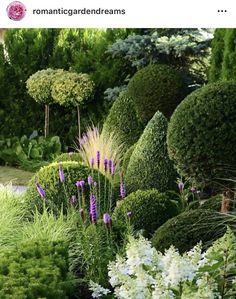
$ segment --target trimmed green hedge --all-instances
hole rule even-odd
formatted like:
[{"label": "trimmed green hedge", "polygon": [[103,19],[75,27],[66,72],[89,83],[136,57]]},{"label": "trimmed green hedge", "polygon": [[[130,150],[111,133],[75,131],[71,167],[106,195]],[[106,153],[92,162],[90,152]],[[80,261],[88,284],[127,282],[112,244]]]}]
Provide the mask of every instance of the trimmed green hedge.
[{"label": "trimmed green hedge", "polygon": [[176,109],[169,123],[167,139],[169,156],[175,161],[178,170],[181,175],[192,179],[194,183],[199,186],[210,186],[217,190],[219,185],[230,183],[223,180],[234,177],[234,170],[236,167],[236,133],[236,82],[219,82],[221,83],[210,84],[197,90],[188,96]]},{"label": "trimmed green hedge", "polygon": [[129,195],[123,200],[117,202],[117,206],[113,213],[113,218],[120,223],[124,223],[128,220],[127,216],[127,212],[132,212],[131,222],[135,230],[143,230],[145,236],[150,237],[155,231],[159,227],[169,219],[177,215],[178,211],[177,202],[173,202],[173,195],[171,194],[157,192],[159,191],[154,189],[152,190],[143,191],[139,190]]},{"label": "trimmed green hedge", "polygon": [[[65,212],[70,203],[70,199],[72,195],[77,196],[77,188],[75,185],[76,181],[84,180],[86,182],[84,192],[85,202],[89,203],[89,198],[90,190],[87,181],[88,176],[92,174],[92,170],[89,168],[74,161],[69,162],[53,163],[47,166],[40,169],[34,176],[30,181],[25,197],[29,210],[34,210],[35,206],[37,207],[40,212],[43,210],[43,204],[50,208],[56,213],[60,212],[62,205]],[[104,199],[105,180],[108,189],[109,181],[102,174],[95,170],[93,170],[93,176],[94,180],[98,182],[98,175],[100,182],[100,197],[102,212],[106,210],[103,203]],[[36,189],[36,181],[42,186],[46,193],[45,199],[41,198]],[[59,165],[63,166],[65,178],[65,182],[61,183],[59,179]]]},{"label": "trimmed green hedge", "polygon": [[223,235],[227,229],[227,225],[232,225],[235,223],[235,219],[227,217],[227,214],[218,213],[212,210],[198,209],[184,212],[173,218],[169,220],[158,229],[153,236],[152,241],[153,246],[158,250],[163,251],[173,245],[182,253],[188,251],[199,242],[202,241],[203,245],[207,247],[215,240]]},{"label": "trimmed green hedge", "polygon": [[69,268],[68,245],[62,242],[43,242],[29,241],[21,244],[10,250],[0,251],[0,299],[19,298],[26,298],[30,299],[39,298],[55,299],[56,298],[61,299],[72,298],[74,292],[75,282],[75,278],[69,274]]},{"label": "trimmed green hedge", "polygon": [[156,112],[156,113],[147,125],[134,150],[131,156],[126,173],[125,180],[128,192],[133,192],[137,190],[146,190],[154,188],[159,190],[160,192],[164,192],[168,190],[174,190],[176,187],[176,173],[174,169],[173,164],[168,157],[166,141],[166,135],[168,123],[167,120],[161,112]]},{"label": "trimmed green hedge", "polygon": [[71,153],[62,153],[62,154],[57,156],[53,161],[54,162],[59,162],[72,161],[81,162],[82,160],[82,159],[79,153],[73,152]]},{"label": "trimmed green hedge", "polygon": [[133,98],[136,110],[139,116],[145,124],[153,117],[153,116],[157,110],[161,111],[166,117],[170,117],[177,106],[179,104],[186,94],[186,87],[182,75],[176,70],[169,66],[165,65],[152,64],[145,67],[140,70],[133,76],[129,82],[128,87],[128,94]]},{"label": "trimmed green hedge", "polygon": [[137,117],[134,107],[133,101],[129,95],[128,97],[126,91],[118,97],[111,108],[103,127],[102,135],[107,138],[112,134],[115,136],[118,146],[123,145],[125,151],[138,140],[144,128],[143,124],[141,122]]}]

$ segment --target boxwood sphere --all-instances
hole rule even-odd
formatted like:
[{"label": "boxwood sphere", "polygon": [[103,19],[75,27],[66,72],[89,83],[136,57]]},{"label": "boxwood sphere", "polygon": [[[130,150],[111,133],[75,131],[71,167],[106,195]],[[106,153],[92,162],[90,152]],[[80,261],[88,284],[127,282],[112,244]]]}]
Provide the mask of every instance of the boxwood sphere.
[{"label": "boxwood sphere", "polygon": [[154,188],[162,192],[169,190],[174,190],[176,187],[176,179],[177,175],[174,169],[173,162],[169,159],[167,150],[166,137],[168,122],[164,115],[160,112],[157,112],[149,122],[136,145],[129,162],[125,177],[125,181],[128,193],[129,193],[139,190],[146,190]]},{"label": "boxwood sphere", "polygon": [[127,215],[127,211],[132,213],[131,219],[131,223],[134,227],[135,230],[144,230],[145,236],[150,237],[155,231],[155,230],[169,219],[177,215],[178,213],[177,203],[173,199],[173,194],[169,193],[161,193],[157,190],[153,189],[151,190],[143,191],[139,190],[129,195],[123,200],[119,201],[113,213],[113,218],[117,221],[123,223],[128,220]]},{"label": "boxwood sphere", "polygon": [[138,71],[131,79],[128,85],[128,94],[133,98],[135,106],[137,112],[139,117],[146,123],[150,120],[157,110],[161,111],[166,117],[170,117],[173,112],[177,106],[179,104],[186,94],[186,87],[182,76],[178,71],[167,65],[153,64],[155,65],[149,65]]},{"label": "boxwood sphere", "polygon": [[60,162],[71,161],[82,162],[82,159],[79,153],[73,152],[69,153],[63,153],[57,156],[53,161],[54,162]]},{"label": "boxwood sphere", "polygon": [[144,126],[138,118],[135,111],[134,104],[132,98],[128,96],[126,92],[124,92],[118,97],[111,108],[103,127],[102,135],[107,138],[112,134],[115,136],[118,146],[122,145],[125,151],[138,140],[144,128]]},{"label": "boxwood sphere", "polygon": [[[28,188],[25,195],[28,208],[33,211],[37,207],[39,211],[42,211],[45,202],[46,207],[50,208],[56,213],[60,212],[62,205],[65,212],[70,203],[70,199],[73,194],[77,197],[77,188],[75,185],[76,181],[83,180],[86,182],[84,191],[85,197],[85,201],[89,208],[89,198],[90,190],[87,181],[88,176],[92,174],[92,170],[85,166],[74,161],[69,162],[53,163],[47,166],[40,169],[33,177],[30,181]],[[108,180],[102,174],[95,170],[93,170],[93,176],[94,180],[98,182],[98,174],[99,176],[101,193],[100,198],[102,203],[104,199],[104,192],[105,180],[108,189],[109,184]],[[45,199],[41,198],[36,189],[36,184],[38,182],[42,186],[46,193]],[[59,164],[63,167],[65,178],[64,184],[59,181]],[[99,206],[104,207],[103,203]]]},{"label": "boxwood sphere", "polygon": [[171,118],[168,129],[167,139],[169,156],[174,160],[181,175],[192,179],[199,186],[211,186],[217,190],[218,186],[227,183],[222,179],[228,179],[232,177],[236,167],[236,82],[219,82],[221,83],[210,84],[197,90],[188,96],[177,108]]},{"label": "boxwood sphere", "polygon": [[182,253],[191,249],[199,242],[202,241],[204,247],[210,246],[213,241],[222,236],[223,236],[228,226],[234,225],[234,221],[233,217],[227,217],[227,214],[219,213],[212,210],[202,209],[197,209],[195,210],[187,211],[182,213],[177,216],[170,219],[159,228],[158,228],[152,238],[152,245],[158,250],[162,252],[167,249],[173,244]]}]

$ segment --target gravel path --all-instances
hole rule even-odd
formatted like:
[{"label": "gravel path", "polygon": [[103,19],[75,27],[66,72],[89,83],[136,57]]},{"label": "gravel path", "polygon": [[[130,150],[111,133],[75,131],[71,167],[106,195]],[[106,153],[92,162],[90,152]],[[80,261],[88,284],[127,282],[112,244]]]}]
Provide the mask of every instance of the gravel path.
[{"label": "gravel path", "polygon": [[16,192],[23,193],[27,190],[27,186],[16,185],[13,185],[9,187],[13,190],[12,191]]}]

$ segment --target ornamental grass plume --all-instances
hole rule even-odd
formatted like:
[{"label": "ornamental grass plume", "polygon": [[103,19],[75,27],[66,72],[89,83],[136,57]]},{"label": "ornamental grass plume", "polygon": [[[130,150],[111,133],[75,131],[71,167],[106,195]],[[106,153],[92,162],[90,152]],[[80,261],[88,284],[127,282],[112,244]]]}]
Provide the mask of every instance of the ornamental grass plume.
[{"label": "ornamental grass plume", "polygon": [[[116,140],[113,134],[110,135],[108,139],[101,135],[98,128],[93,126],[88,128],[86,133],[84,134],[82,138],[78,138],[76,144],[76,148],[81,156],[84,163],[88,166],[95,169],[99,169],[102,173],[106,175],[110,175],[112,171],[112,164],[118,167],[120,163],[124,150],[124,145],[117,146]],[[103,167],[102,162],[105,162]]]}]

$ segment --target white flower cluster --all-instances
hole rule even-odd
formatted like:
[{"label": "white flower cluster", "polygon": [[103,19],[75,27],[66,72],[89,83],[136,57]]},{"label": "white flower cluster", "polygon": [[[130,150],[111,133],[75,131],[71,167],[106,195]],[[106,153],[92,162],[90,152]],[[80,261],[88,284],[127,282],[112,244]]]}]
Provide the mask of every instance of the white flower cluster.
[{"label": "white flower cluster", "polygon": [[[138,239],[131,238],[127,247],[125,258],[118,256],[115,262],[111,262],[108,267],[109,271],[110,283],[114,290],[115,298],[122,299],[214,299],[221,298],[220,291],[225,272],[221,279],[220,273],[228,269],[236,275],[236,239],[231,231],[228,231],[225,236],[218,240],[209,250],[204,253],[201,252],[201,244],[196,245],[192,250],[182,255],[172,246],[162,254],[151,247],[151,243],[142,237]],[[225,288],[224,292],[229,292],[226,294],[233,294],[235,287],[235,279],[230,282],[224,281]],[[226,261],[230,265],[227,267]],[[222,252],[226,254],[224,257]]]}]

